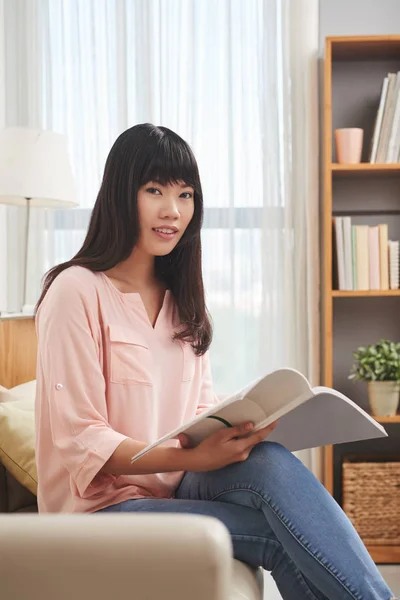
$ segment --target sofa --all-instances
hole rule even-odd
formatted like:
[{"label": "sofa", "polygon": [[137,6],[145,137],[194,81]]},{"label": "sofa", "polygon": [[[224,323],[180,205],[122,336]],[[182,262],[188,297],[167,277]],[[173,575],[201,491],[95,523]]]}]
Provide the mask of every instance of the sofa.
[{"label": "sofa", "polygon": [[[6,401],[17,404],[2,404],[6,398],[0,398],[0,478],[0,580],[2,600],[76,600],[115,600],[131,598],[137,600],[259,600],[263,597],[263,578],[261,569],[254,570],[233,558],[229,533],[223,524],[213,518],[195,515],[144,515],[124,514],[70,515],[37,515],[32,447],[26,457],[26,439],[33,434],[29,413],[33,408],[33,400],[26,397],[27,389],[32,396],[32,389],[27,386],[14,399],[7,396]],[[5,427],[7,413],[13,442],[10,446],[10,438]],[[24,427],[18,432],[18,418],[24,419]]]},{"label": "sofa", "polygon": [[0,513],[14,513],[37,512],[36,496],[22,485],[0,464]]}]

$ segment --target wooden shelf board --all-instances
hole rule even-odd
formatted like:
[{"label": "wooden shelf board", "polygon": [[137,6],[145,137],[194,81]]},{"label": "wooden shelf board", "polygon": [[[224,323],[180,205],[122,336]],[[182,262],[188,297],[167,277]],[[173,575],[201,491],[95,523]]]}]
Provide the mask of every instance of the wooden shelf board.
[{"label": "wooden shelf board", "polygon": [[400,564],[400,546],[368,546],[367,544],[367,549],[375,563],[382,564],[387,563],[396,564]]},{"label": "wooden shelf board", "polygon": [[336,298],[357,297],[375,297],[400,296],[400,289],[395,289],[393,290],[358,290],[350,291],[336,290],[332,290],[332,296]]},{"label": "wooden shelf board", "polygon": [[375,416],[371,415],[374,419],[380,423],[400,423],[400,415],[390,416],[385,417],[381,416]]},{"label": "wooden shelf board", "polygon": [[331,44],[332,60],[341,60],[345,59],[356,60],[382,59],[393,58],[400,58],[400,35],[386,35],[384,36],[358,36],[328,37],[327,42]]},{"label": "wooden shelf board", "polygon": [[[398,163],[383,164],[379,163],[363,163],[353,164],[331,163],[331,167],[332,175],[336,177],[363,176],[371,176],[396,175],[400,176],[400,164]],[[399,59],[399,66],[400,64],[400,57]]]}]

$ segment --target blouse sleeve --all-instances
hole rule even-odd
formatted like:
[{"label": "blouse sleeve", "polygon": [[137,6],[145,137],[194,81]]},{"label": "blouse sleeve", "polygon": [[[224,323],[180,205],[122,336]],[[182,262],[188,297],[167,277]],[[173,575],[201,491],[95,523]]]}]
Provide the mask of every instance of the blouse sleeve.
[{"label": "blouse sleeve", "polygon": [[[49,415],[52,439],[55,449],[59,454],[60,460],[69,473],[81,497],[88,498],[95,494],[99,487],[115,479],[113,475],[98,473],[122,441],[128,437],[113,430],[108,423],[108,414],[106,401],[105,382],[100,361],[100,329],[96,311],[96,298],[80,291],[79,282],[71,281],[71,277],[64,278],[61,273],[52,284],[38,312],[37,318],[38,348],[38,367],[41,371],[44,388],[40,396],[38,410],[42,409],[41,404],[46,402]],[[37,421],[37,435],[40,436],[40,417]]]}]

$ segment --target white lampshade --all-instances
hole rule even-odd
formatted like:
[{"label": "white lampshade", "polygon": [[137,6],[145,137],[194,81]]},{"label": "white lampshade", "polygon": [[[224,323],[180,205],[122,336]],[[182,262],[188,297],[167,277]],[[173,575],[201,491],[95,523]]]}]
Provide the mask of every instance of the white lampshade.
[{"label": "white lampshade", "polygon": [[65,208],[77,205],[74,183],[65,136],[51,131],[40,130],[25,128],[8,128],[0,131],[0,204],[25,205],[29,198],[31,207],[42,207]]}]

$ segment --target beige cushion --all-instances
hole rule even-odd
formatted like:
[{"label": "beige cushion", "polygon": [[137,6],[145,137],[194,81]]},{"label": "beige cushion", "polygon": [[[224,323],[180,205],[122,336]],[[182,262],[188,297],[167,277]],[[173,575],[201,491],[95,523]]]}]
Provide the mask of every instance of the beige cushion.
[{"label": "beige cushion", "polygon": [[36,382],[30,382],[6,391],[0,389],[0,459],[4,466],[14,477],[20,483],[36,495],[37,491],[37,473],[35,459],[35,427],[34,410]]},{"label": "beige cushion", "polygon": [[29,382],[16,386],[10,389],[0,386],[0,402],[29,398],[34,399],[36,392],[36,380],[34,380]]},{"label": "beige cushion", "polygon": [[10,391],[6,388],[0,385],[0,403],[2,400],[3,395],[4,395]]}]

